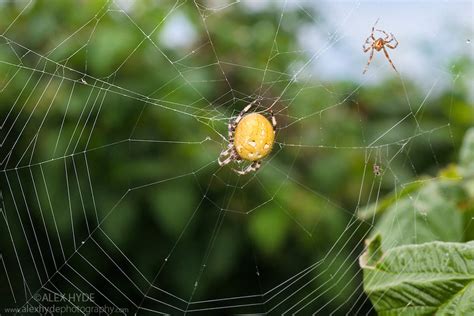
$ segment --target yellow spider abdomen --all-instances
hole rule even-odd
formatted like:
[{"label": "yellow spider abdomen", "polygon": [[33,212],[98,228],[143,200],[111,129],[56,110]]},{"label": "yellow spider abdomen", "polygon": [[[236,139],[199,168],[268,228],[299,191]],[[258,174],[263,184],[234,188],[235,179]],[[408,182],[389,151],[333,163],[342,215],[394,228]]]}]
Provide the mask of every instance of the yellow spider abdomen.
[{"label": "yellow spider abdomen", "polygon": [[274,132],[271,122],[264,116],[257,113],[251,113],[244,116],[238,124],[235,130],[234,139],[234,145],[237,152],[240,157],[245,160],[252,161],[260,160],[269,154],[272,148],[274,141]]}]

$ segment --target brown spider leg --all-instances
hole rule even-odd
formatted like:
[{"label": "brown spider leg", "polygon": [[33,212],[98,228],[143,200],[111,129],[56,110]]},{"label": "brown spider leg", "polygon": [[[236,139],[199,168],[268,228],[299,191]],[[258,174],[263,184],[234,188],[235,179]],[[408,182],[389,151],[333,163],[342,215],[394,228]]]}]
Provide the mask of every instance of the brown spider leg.
[{"label": "brown spider leg", "polygon": [[[234,135],[236,127],[242,118],[245,113],[258,101],[261,99],[259,98],[258,98],[252,102],[245,107],[233,121],[229,122],[228,127],[228,135],[229,147],[233,147]],[[220,154],[222,155],[224,152]]]},{"label": "brown spider leg", "polygon": [[[218,158],[218,162],[220,166],[223,166],[229,164],[231,161],[235,159],[235,155],[233,146],[230,142],[226,150],[222,151]],[[220,159],[227,157],[226,159],[222,160]]]},{"label": "brown spider leg", "polygon": [[243,117],[243,116],[256,102],[260,100],[260,98],[258,98],[252,102],[245,107],[239,114],[235,119],[228,124],[228,139],[229,143],[233,143],[235,129],[238,124]]},{"label": "brown spider leg", "polygon": [[372,46],[372,48],[367,64],[363,72],[364,75],[368,69],[369,66],[372,60],[374,52],[374,48]]},{"label": "brown spider leg", "polygon": [[374,35],[375,29],[375,24],[372,28],[371,33],[369,37],[373,40],[375,41],[376,40]]},{"label": "brown spider leg", "polygon": [[229,122],[228,127],[228,139],[229,143],[233,143],[234,138],[234,134],[237,123],[236,125],[235,121],[231,121],[233,122]]},{"label": "brown spider leg", "polygon": [[376,39],[374,35],[374,27],[372,27],[372,29],[371,33],[368,38],[366,42],[368,43],[368,40],[369,38],[373,40],[374,41],[376,41]]},{"label": "brown spider leg", "polygon": [[383,30],[377,29],[376,31],[383,33],[384,33],[385,37],[384,40],[384,42],[388,42],[387,41],[390,37],[390,36],[387,32]]},{"label": "brown spider leg", "polygon": [[276,133],[276,129],[277,123],[276,119],[272,110],[270,112],[272,125],[274,133]]},{"label": "brown spider leg", "polygon": [[[375,26],[376,26],[379,20],[379,18],[378,18],[372,27],[371,33],[367,38],[363,46],[364,53],[365,52],[366,52],[373,46],[373,41],[374,43],[376,40],[376,39],[374,35],[375,30]],[[364,46],[368,44],[370,44],[370,46],[366,48],[366,47]],[[370,39],[372,39],[372,43],[369,42]]]},{"label": "brown spider leg", "polygon": [[231,154],[223,161],[221,161],[219,160],[220,158],[218,159],[220,167],[221,166],[224,166],[230,163],[235,160],[235,154],[233,153]]},{"label": "brown spider leg", "polygon": [[241,175],[244,175],[250,173],[248,172],[257,171],[261,166],[261,162],[259,161],[255,161],[250,165],[245,168],[246,169],[240,170],[233,169],[235,172]]},{"label": "brown spider leg", "polygon": [[236,126],[240,121],[245,113],[247,113],[252,106],[261,99],[259,98],[257,98],[257,99],[253,101],[244,108],[239,114],[236,119],[235,119],[233,124]]},{"label": "brown spider leg", "polygon": [[[362,47],[364,52],[367,52],[372,46],[374,44],[369,42],[369,41],[371,37],[370,35],[366,40]],[[367,47],[366,49],[366,45],[370,45]]]},{"label": "brown spider leg", "polygon": [[398,73],[398,71],[394,65],[385,47],[386,46],[383,46],[383,50],[386,57],[392,66],[394,70]]},{"label": "brown spider leg", "polygon": [[378,17],[372,28],[374,29],[375,27],[378,23],[380,19],[380,17]]},{"label": "brown spider leg", "polygon": [[228,164],[233,160],[232,156],[231,154],[228,158],[223,161],[218,160],[220,161],[218,161],[220,166],[224,166]]},{"label": "brown spider leg", "polygon": [[[390,41],[387,44],[386,42],[386,46],[392,49],[395,49],[398,45],[399,44],[398,40],[394,37],[392,33],[390,33],[392,37]],[[393,41],[395,41],[395,45],[390,45],[389,43]]]},{"label": "brown spider leg", "polygon": [[379,17],[374,24],[372,28],[371,35],[368,37],[371,37],[373,41],[376,41],[376,38],[374,37],[375,27],[377,24],[379,20]]}]

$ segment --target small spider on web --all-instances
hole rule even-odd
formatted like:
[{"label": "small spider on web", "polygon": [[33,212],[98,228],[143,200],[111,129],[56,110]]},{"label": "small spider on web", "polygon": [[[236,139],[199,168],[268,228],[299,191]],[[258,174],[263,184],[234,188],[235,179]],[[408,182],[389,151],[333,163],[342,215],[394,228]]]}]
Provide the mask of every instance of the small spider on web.
[{"label": "small spider on web", "polygon": [[[375,29],[376,24],[378,23],[378,18],[372,29],[371,33],[364,43],[363,48],[364,54],[370,50],[371,50],[369,58],[366,66],[363,72],[365,74],[372,60],[374,54],[374,50],[379,51],[383,50],[384,53],[387,59],[395,71],[398,72],[391,59],[387,51],[386,47],[391,49],[395,49],[398,45],[398,41],[392,33],[388,34],[386,31],[379,29]],[[384,34],[386,36],[383,38],[375,38],[374,33],[376,31]]]},{"label": "small spider on web", "polygon": [[381,176],[382,173],[382,169],[380,165],[376,163],[374,163],[373,166],[373,172],[375,176]]}]

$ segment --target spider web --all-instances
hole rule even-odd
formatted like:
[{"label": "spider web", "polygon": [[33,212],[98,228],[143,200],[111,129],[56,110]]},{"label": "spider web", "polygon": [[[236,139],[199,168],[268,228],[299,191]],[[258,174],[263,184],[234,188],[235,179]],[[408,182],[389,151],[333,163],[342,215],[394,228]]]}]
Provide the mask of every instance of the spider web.
[{"label": "spider web", "polygon": [[[454,53],[445,51],[440,59],[424,60],[419,68],[409,72],[412,61],[403,61],[404,33],[391,27],[401,44],[391,55],[401,74],[395,73],[382,55],[376,54],[367,74],[361,75],[367,57],[359,50],[377,16],[365,21],[366,2],[315,5],[297,1],[259,2],[176,1],[167,3],[111,1],[83,4],[68,2],[47,4],[37,1],[1,2],[0,79],[2,109],[1,170],[1,197],[0,288],[5,313],[56,314],[60,312],[119,314],[232,314],[241,313],[288,314],[350,314],[375,313],[364,292],[358,258],[375,219],[363,220],[356,217],[357,210],[393,190],[398,191],[411,184],[418,175],[441,168],[441,150],[457,150],[459,127],[453,126],[454,92],[445,107],[449,113],[436,122],[430,108],[441,94],[457,89],[463,73],[455,70],[442,58]],[[241,177],[216,163],[220,152],[226,148],[227,123],[257,97],[262,99],[256,111],[274,110],[278,123],[275,148],[258,172]],[[379,82],[389,80],[393,96],[376,95]],[[447,35],[439,30],[425,37],[430,45]],[[456,55],[467,49],[464,37],[452,48]],[[81,13],[66,23],[58,17],[76,10]],[[372,165],[381,165],[382,176],[373,176]],[[371,119],[372,112],[385,119],[382,125]],[[342,68],[335,60],[345,59],[350,68]],[[376,98],[380,110],[366,106]],[[349,77],[353,84],[334,84]],[[381,17],[378,27],[384,29],[385,13]],[[358,56],[348,56],[353,44]],[[414,79],[420,87],[409,84]]]}]

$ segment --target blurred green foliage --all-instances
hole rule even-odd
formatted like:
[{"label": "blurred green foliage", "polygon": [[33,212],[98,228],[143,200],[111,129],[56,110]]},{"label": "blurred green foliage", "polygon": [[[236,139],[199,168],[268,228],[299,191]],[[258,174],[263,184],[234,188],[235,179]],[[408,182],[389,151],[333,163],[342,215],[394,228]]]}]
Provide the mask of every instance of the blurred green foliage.
[{"label": "blurred green foliage", "polygon": [[[393,144],[369,149],[368,143],[383,134],[410,112],[405,97],[408,93],[412,104],[420,105],[426,95],[416,84],[395,78],[367,87],[355,82],[325,82],[313,77],[291,84],[275,107],[279,124],[276,149],[256,176],[238,177],[229,168],[219,169],[215,160],[226,144],[219,134],[226,135],[227,120],[258,94],[265,98],[260,111],[278,97],[292,79],[293,70],[309,59],[308,52],[301,51],[295,36],[301,26],[315,23],[302,9],[285,11],[285,23],[274,37],[282,9],[272,5],[258,12],[239,5],[215,14],[189,3],[176,6],[174,2],[139,1],[127,12],[105,1],[53,1],[36,1],[20,15],[24,3],[0,3],[0,41],[0,117],[5,118],[3,145],[1,186],[7,220],[0,222],[0,248],[19,305],[48,280],[63,292],[87,292],[106,291],[109,299],[98,297],[100,305],[110,303],[136,310],[136,306],[176,313],[149,296],[182,307],[182,303],[149,286],[149,282],[188,301],[255,294],[259,295],[313,264],[313,271],[287,290],[296,293],[272,312],[281,313],[310,293],[317,293],[307,308],[324,313],[337,309],[337,313],[371,310],[371,305],[362,294],[362,279],[357,260],[372,224],[370,219],[357,220],[353,211],[395,189],[399,192],[421,174],[435,175],[441,165],[454,160],[465,132],[472,123],[473,109],[468,100],[469,79],[459,74],[472,71],[471,60],[462,56],[453,62],[453,85],[425,101],[421,112],[399,124],[376,145]],[[171,15],[182,13],[195,29],[198,38],[188,47],[167,47],[159,37]],[[4,275],[0,273],[0,295],[4,306],[15,305]],[[370,172],[374,162],[380,162],[385,176],[377,178]],[[260,306],[232,310],[232,312],[265,312],[269,306]],[[22,272],[17,268],[15,249],[19,255]],[[287,297],[269,301],[270,308]],[[35,270],[41,254],[45,263]]]}]

